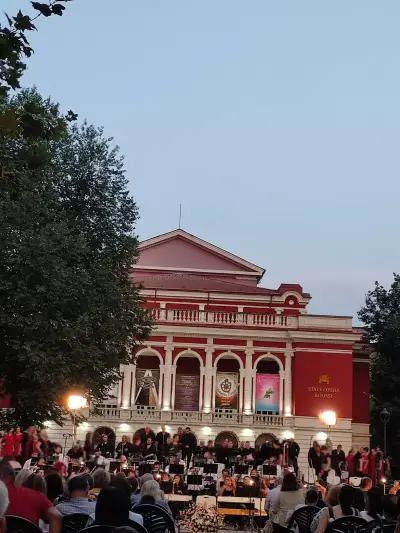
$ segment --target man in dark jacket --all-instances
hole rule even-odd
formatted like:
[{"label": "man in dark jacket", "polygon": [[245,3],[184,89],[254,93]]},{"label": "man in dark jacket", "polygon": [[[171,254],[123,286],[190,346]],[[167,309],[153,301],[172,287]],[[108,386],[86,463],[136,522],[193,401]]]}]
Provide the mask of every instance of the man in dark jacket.
[{"label": "man in dark jacket", "polygon": [[345,465],[345,454],[342,448],[342,445],[339,444],[336,449],[332,451],[331,460],[331,467],[335,470],[335,474],[340,477],[341,475],[341,471],[343,468],[344,463]]},{"label": "man in dark jacket", "polygon": [[182,451],[182,459],[184,460],[186,459],[187,466],[188,468],[194,451],[197,445],[197,440],[195,436],[191,431],[191,427],[187,427],[184,432],[181,439]]}]

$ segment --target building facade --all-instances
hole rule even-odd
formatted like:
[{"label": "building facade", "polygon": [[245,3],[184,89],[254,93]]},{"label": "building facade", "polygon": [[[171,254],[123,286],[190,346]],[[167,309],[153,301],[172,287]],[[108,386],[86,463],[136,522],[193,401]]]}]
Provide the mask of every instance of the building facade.
[{"label": "building facade", "polygon": [[[263,288],[259,284],[264,274],[264,269],[179,229],[141,242],[139,261],[133,268],[133,282],[140,284],[144,303],[155,323],[152,334],[137,350],[135,364],[123,366],[121,383],[108,403],[101,407],[101,414],[91,418],[77,432],[81,439],[86,431],[102,427],[110,428],[119,436],[124,433],[132,433],[147,424],[158,432],[162,426],[172,434],[180,426],[190,426],[200,441],[228,436],[233,440],[259,442],[272,435],[282,438],[293,436],[301,447],[300,463],[306,471],[306,454],[313,439],[325,440],[327,433],[334,444],[342,443],[346,450],[353,445],[369,445],[369,363],[361,344],[361,329],[352,327],[352,317],[308,314],[306,309],[311,297],[297,284],[282,284],[276,289]],[[327,410],[336,412],[337,423],[329,428],[320,420],[320,414]]]}]

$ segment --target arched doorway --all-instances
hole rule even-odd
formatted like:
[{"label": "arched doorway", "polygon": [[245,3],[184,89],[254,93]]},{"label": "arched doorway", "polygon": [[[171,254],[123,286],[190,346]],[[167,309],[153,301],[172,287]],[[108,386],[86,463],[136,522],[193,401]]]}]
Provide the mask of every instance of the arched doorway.
[{"label": "arched doorway", "polygon": [[223,431],[218,434],[215,439],[214,443],[215,447],[222,447],[223,443],[227,441],[228,444],[231,443],[233,444],[233,448],[238,448],[239,442],[237,435],[233,432],[227,431]]},{"label": "arched doorway", "polygon": [[136,364],[134,405],[155,408],[160,405],[159,399],[160,389],[160,358],[152,352],[142,352],[137,358]]},{"label": "arched doorway", "polygon": [[201,409],[200,392],[201,387],[200,378],[200,361],[196,354],[188,352],[177,357],[176,364],[175,385],[174,406],[174,410],[179,411],[198,411]]},{"label": "arched doorway", "polygon": [[231,354],[223,354],[216,362],[216,375],[214,391],[215,410],[216,412],[235,413],[241,409],[241,393],[240,373],[241,365],[238,356]]},{"label": "arched doorway", "polygon": [[93,433],[93,445],[95,446],[100,442],[103,435],[107,435],[110,442],[112,442],[114,447],[115,447],[116,437],[116,435],[113,429],[109,427],[105,426],[101,426],[97,428],[96,428],[94,432]]},{"label": "arched doorway", "polygon": [[254,400],[255,414],[278,414],[282,412],[283,406],[283,387],[281,371],[282,366],[275,357],[266,355],[260,358],[256,363],[255,373]]},{"label": "arched doorway", "polygon": [[276,437],[274,434],[270,433],[262,433],[256,438],[255,443],[255,448],[258,449],[265,443],[267,442],[272,443],[275,439],[276,441]]}]

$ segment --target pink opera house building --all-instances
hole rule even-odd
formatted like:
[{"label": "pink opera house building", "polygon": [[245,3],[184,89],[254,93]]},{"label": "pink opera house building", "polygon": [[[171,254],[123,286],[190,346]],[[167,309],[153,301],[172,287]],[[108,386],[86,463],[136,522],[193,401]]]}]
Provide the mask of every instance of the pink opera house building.
[{"label": "pink opera house building", "polygon": [[[369,361],[361,344],[361,330],[352,326],[352,317],[308,314],[307,307],[311,297],[300,285],[283,283],[276,290],[259,286],[266,270],[180,229],[141,242],[139,260],[132,270],[133,281],[140,285],[144,303],[155,323],[152,334],[136,352],[136,365],[124,366],[121,370],[123,378],[107,404],[101,407],[101,415],[91,418],[78,429],[78,437],[83,439],[85,432],[110,428],[118,438],[124,433],[131,434],[146,424],[158,431],[163,427],[172,434],[181,426],[189,425],[200,440],[229,438],[236,443],[247,440],[257,445],[273,435],[279,438],[294,437],[301,447],[300,464],[305,470],[307,451],[313,439],[324,440],[328,432],[333,444],[342,443],[346,451],[353,445],[369,445]],[[320,415],[325,411],[335,411],[337,419],[334,427],[327,427]],[[49,431],[60,432],[50,426]]]}]

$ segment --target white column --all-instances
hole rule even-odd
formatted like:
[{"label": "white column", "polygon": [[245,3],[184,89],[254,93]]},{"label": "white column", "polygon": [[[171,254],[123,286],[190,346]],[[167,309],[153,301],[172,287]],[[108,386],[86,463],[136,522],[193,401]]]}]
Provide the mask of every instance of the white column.
[{"label": "white column", "polygon": [[123,408],[127,408],[131,407],[132,403],[131,394],[131,383],[132,369],[135,369],[135,365],[122,365],[123,378],[119,384],[119,400],[118,405]]},{"label": "white column", "polygon": [[164,364],[160,364],[159,371],[160,369],[159,384],[159,391],[158,396],[157,409],[162,409],[163,405],[163,387],[165,371],[165,366]]},{"label": "white column", "polygon": [[164,377],[163,397],[162,406],[163,411],[171,411],[171,392],[172,370],[172,353],[173,349],[171,345],[167,345],[165,354]]},{"label": "white column", "polygon": [[285,360],[285,370],[284,405],[284,416],[292,416],[292,362],[293,352],[291,348],[291,343],[286,343]]},{"label": "white column", "polygon": [[172,387],[171,409],[174,410],[175,404],[175,396],[176,376],[176,365],[172,365],[171,367]]},{"label": "white column", "polygon": [[244,414],[252,414],[253,410],[253,397],[252,392],[253,370],[252,366],[253,350],[248,349],[250,350],[246,350],[246,360],[244,378]]},{"label": "white column", "polygon": [[205,375],[204,384],[204,395],[203,406],[202,408],[205,413],[211,412],[213,405],[213,390],[212,379],[213,373],[212,360],[212,356],[214,348],[208,346],[205,351],[206,353],[206,363],[204,369],[204,377]]},{"label": "white column", "polygon": [[216,367],[213,367],[212,370],[212,408],[213,412],[215,409],[215,405],[216,387],[216,374],[217,370]]},{"label": "white column", "polygon": [[203,366],[200,366],[200,373],[199,377],[200,381],[199,392],[199,405],[198,410],[201,411],[202,411],[203,407],[203,384],[205,372],[205,370]]},{"label": "white column", "polygon": [[245,369],[240,369],[239,376],[239,413],[242,413],[243,411],[243,395],[245,376]]},{"label": "white column", "polygon": [[285,372],[282,370],[280,370],[279,373],[280,379],[279,398],[279,414],[282,415],[283,415],[283,402],[284,384],[284,380]]},{"label": "white column", "polygon": [[256,369],[253,369],[252,372],[252,381],[253,385],[252,396],[252,410],[254,414],[256,410],[256,373],[257,373]]}]

